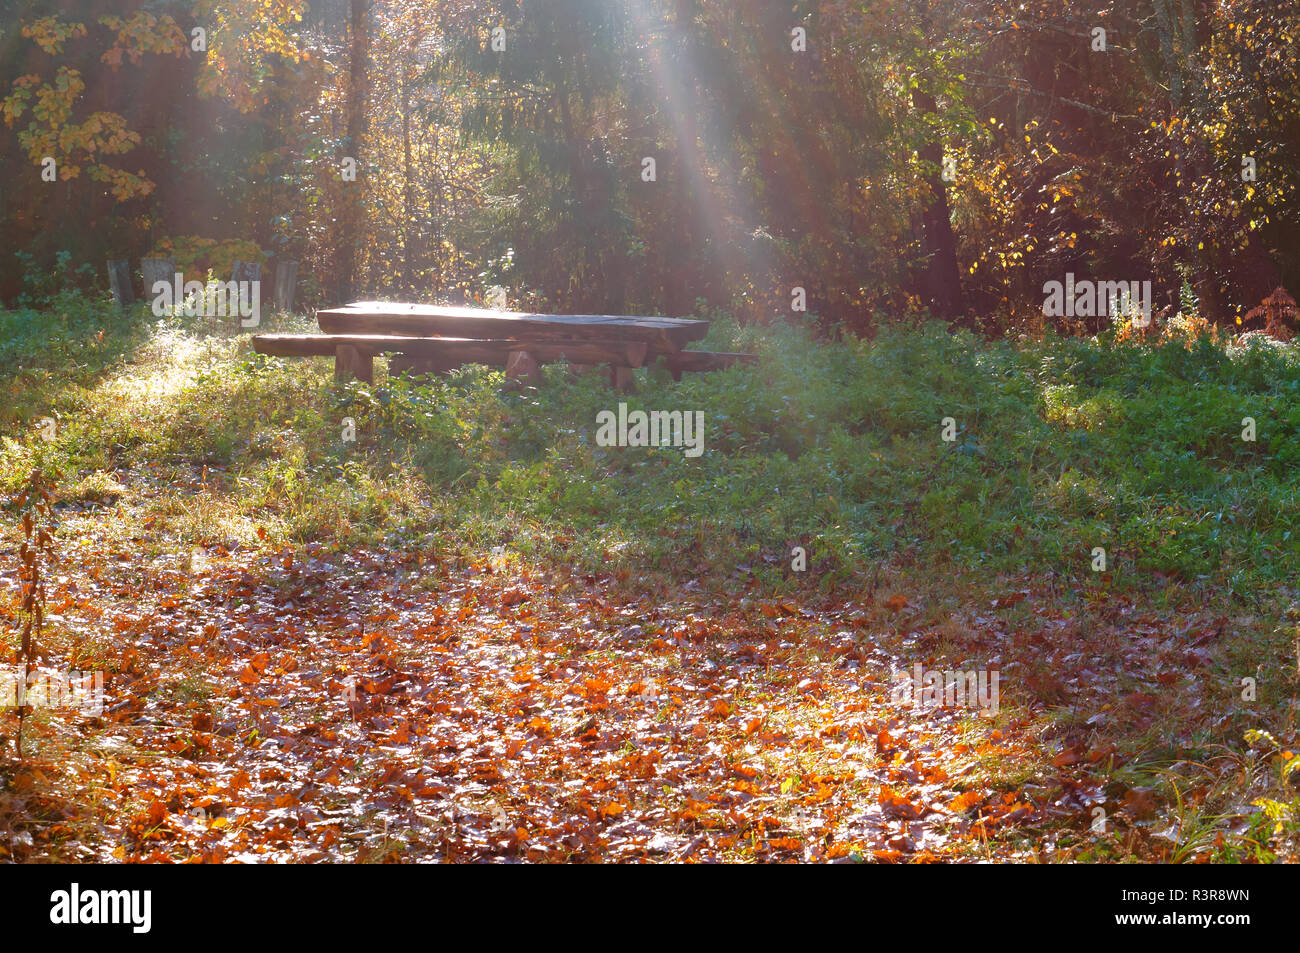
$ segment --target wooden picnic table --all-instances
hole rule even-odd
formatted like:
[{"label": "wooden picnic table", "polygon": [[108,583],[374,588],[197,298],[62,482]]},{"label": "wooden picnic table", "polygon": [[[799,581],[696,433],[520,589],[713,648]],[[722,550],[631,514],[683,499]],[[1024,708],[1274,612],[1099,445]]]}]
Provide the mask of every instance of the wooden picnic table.
[{"label": "wooden picnic table", "polygon": [[650,316],[598,315],[560,315],[499,311],[477,308],[374,302],[357,302],[343,307],[317,311],[317,320],[323,332],[330,333],[363,334],[394,334],[427,337],[455,337],[469,339],[503,339],[528,341],[607,340],[643,341],[653,349],[664,352],[680,351],[687,343],[705,338],[710,325],[709,321]]},{"label": "wooden picnic table", "polygon": [[661,360],[677,380],[683,371],[705,371],[756,360],[755,355],[685,350],[688,343],[702,339],[708,332],[709,321],[651,316],[605,315],[557,315],[387,302],[357,302],[342,307],[318,310],[317,319],[324,335],[263,334],[253,337],[256,352],[284,356],[336,356],[336,377],[373,380],[373,356],[386,352],[395,354],[389,365],[390,372],[445,373],[468,362],[504,366],[508,377],[540,381],[540,364],[564,361],[575,368],[609,364],[612,384],[621,389],[631,389],[633,369]]}]

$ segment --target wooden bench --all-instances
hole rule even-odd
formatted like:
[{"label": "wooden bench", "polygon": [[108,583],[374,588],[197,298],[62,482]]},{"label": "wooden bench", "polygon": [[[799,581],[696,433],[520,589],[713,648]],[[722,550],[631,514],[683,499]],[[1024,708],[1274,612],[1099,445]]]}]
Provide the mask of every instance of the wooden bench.
[{"label": "wooden bench", "polygon": [[323,335],[264,334],[253,337],[256,352],[279,356],[334,356],[336,378],[373,381],[373,356],[391,352],[389,373],[445,373],[470,362],[504,367],[509,378],[540,382],[540,364],[563,362],[578,370],[608,364],[612,385],[623,390],[631,389],[634,369],[660,360],[677,381],[685,371],[707,371],[757,361],[756,355],[685,350],[685,344],[705,337],[710,322],[649,316],[552,315],[398,303],[362,302],[316,312]]}]

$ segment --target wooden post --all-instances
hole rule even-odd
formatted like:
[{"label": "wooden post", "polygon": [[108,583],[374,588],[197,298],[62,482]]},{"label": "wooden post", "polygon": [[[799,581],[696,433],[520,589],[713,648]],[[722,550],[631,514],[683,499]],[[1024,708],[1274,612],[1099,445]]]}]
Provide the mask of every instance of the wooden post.
[{"label": "wooden post", "polygon": [[624,393],[631,393],[635,388],[635,381],[634,368],[616,365],[610,365],[610,376],[611,386],[618,391]]},{"label": "wooden post", "polygon": [[167,258],[142,258],[141,263],[144,295],[147,300],[152,301],[155,295],[154,286],[157,282],[164,282],[170,286],[174,283],[177,269],[174,260]]},{"label": "wooden post", "polygon": [[535,385],[540,385],[544,379],[539,366],[533,356],[527,350],[514,350],[508,354],[506,366],[506,377],[511,380],[524,380]]},{"label": "wooden post", "polygon": [[417,366],[417,359],[405,354],[398,353],[388,357],[387,372],[390,377],[400,374],[419,375],[421,372]]},{"label": "wooden post", "polygon": [[126,307],[134,302],[129,266],[129,262],[125,260],[117,260],[109,259],[107,265],[109,283],[114,302],[120,307]]},{"label": "wooden post", "polygon": [[354,369],[356,377],[363,382],[368,384],[372,384],[374,379],[373,368],[373,355],[371,352],[358,349],[354,361]]},{"label": "wooden post", "polygon": [[655,367],[658,372],[660,370],[668,372],[676,383],[682,381],[683,370],[680,362],[676,359],[674,354],[668,353],[659,355],[655,362]]},{"label": "wooden post", "polygon": [[299,263],[295,261],[279,261],[276,266],[274,284],[274,300],[276,310],[280,312],[292,312],[296,287],[296,279]]},{"label": "wooden post", "polygon": [[352,363],[357,352],[355,347],[347,345],[338,345],[335,350],[335,382],[342,383],[349,379],[352,373]]},{"label": "wooden post", "polygon": [[373,361],[371,353],[351,345],[340,345],[336,348],[335,365],[335,378],[337,382],[342,382],[354,377],[366,383],[373,383]]}]

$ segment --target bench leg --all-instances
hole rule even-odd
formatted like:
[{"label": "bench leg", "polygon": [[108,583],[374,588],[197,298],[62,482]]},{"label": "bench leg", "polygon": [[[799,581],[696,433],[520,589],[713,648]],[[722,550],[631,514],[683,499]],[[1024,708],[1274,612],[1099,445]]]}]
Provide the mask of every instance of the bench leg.
[{"label": "bench leg", "polygon": [[373,383],[373,360],[371,354],[351,345],[341,345],[336,348],[335,365],[335,379],[340,382],[345,381],[354,377],[366,383]]},{"label": "bench leg", "polygon": [[674,382],[681,382],[683,372],[680,363],[670,354],[661,354],[657,360],[658,366],[667,370],[671,375]]},{"label": "bench leg", "polygon": [[415,359],[403,354],[396,354],[388,358],[387,367],[388,376],[395,376],[401,374],[420,373]]},{"label": "bench leg", "polygon": [[509,352],[506,367],[506,377],[511,380],[523,380],[534,385],[540,385],[544,379],[539,366],[531,354],[525,350],[518,350]]},{"label": "bench leg", "polygon": [[635,388],[635,381],[634,368],[616,365],[610,365],[610,376],[611,386],[616,390],[623,393],[631,393]]}]

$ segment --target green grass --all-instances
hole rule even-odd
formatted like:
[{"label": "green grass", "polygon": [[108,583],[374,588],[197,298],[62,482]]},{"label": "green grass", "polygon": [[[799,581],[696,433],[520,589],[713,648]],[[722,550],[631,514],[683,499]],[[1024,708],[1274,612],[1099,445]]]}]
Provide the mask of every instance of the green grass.
[{"label": "green grass", "polygon": [[[635,396],[615,396],[600,376],[576,379],[550,366],[544,388],[503,394],[501,373],[473,367],[447,380],[333,384],[329,361],[277,360],[250,354],[246,334],[82,303],[81,307],[0,315],[0,370],[13,374],[0,451],[0,488],[11,494],[38,460],[58,474],[65,498],[112,499],[118,481],[147,472],[161,487],[151,504],[194,542],[220,532],[339,544],[428,539],[462,555],[503,547],[530,560],[601,569],[791,585],[791,547],[808,548],[811,580],[826,582],[868,574],[879,561],[950,565],[990,574],[1050,574],[1092,586],[1092,548],[1106,548],[1110,587],[1216,589],[1249,604],[1296,574],[1300,502],[1292,470],[1300,454],[1300,364],[1293,349],[1260,344],[1232,350],[1202,337],[1150,347],[1084,339],[986,342],[931,326],[883,331],[874,341],[819,342],[792,328],[740,329],[720,317],[705,345],[756,350],[761,365],[672,380],[647,372]],[[704,411],[705,453],[693,459],[676,450],[597,447],[595,416],[622,400],[631,408]],[[203,506],[167,499],[177,482],[205,484]],[[53,443],[40,439],[41,417],[58,420]],[[1242,418],[1256,420],[1257,441],[1241,440]],[[940,439],[945,417],[956,423],[956,440]],[[355,421],[356,442],[343,440],[347,417]]]}]

